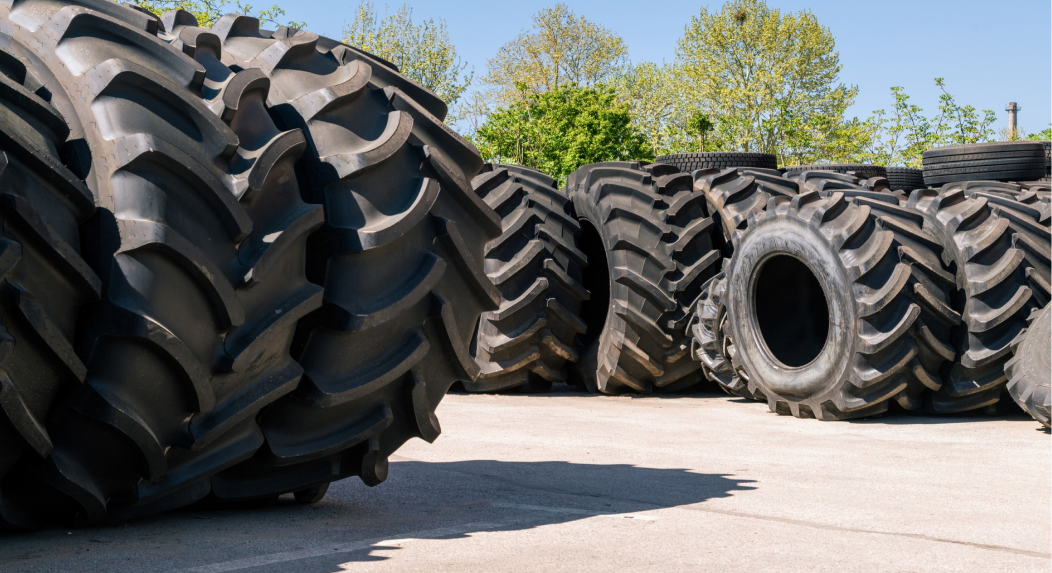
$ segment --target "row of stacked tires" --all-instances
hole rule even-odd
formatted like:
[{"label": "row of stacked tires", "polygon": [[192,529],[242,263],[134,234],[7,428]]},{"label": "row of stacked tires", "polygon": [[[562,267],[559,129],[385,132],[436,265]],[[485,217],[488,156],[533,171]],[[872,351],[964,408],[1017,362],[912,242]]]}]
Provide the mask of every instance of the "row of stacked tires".
[{"label": "row of stacked tires", "polygon": [[[476,342],[482,375],[462,385],[469,391],[543,390],[562,380],[594,392],[670,392],[713,381],[732,395],[768,402],[772,412],[830,420],[854,419],[884,413],[891,407],[940,413],[997,410],[1014,400],[1048,426],[1049,378],[1048,341],[1050,187],[1045,181],[1014,183],[989,179],[1039,179],[1047,175],[1043,143],[1015,142],[935,148],[924,159],[941,166],[930,176],[920,170],[899,172],[911,186],[893,186],[884,167],[859,165],[805,166],[776,170],[773,155],[740,153],[692,154],[662,157],[656,165],[627,162],[588,165],[571,174],[561,193],[550,178],[523,167],[493,166],[475,182],[476,191],[503,216],[504,236],[487,247],[487,272],[503,290],[502,308],[483,315]],[[954,180],[929,189],[924,179],[945,179],[951,170]]]},{"label": "row of stacked tires", "polygon": [[261,30],[256,19],[231,14],[205,29],[186,11],[153,14],[106,0],[29,0],[0,4],[0,514],[0,530],[27,530],[51,523],[82,525],[125,520],[195,503],[264,500],[291,493],[303,503],[321,499],[330,481],[356,475],[372,486],[385,479],[390,454],[411,437],[433,441],[441,431],[434,410],[452,383],[479,375],[470,349],[479,315],[498,308],[502,295],[484,273],[484,245],[501,235],[501,219],[473,191],[470,183],[484,165],[476,150],[442,123],[447,106],[435,95],[400,75],[389,62],[334,41],[295,29]]}]

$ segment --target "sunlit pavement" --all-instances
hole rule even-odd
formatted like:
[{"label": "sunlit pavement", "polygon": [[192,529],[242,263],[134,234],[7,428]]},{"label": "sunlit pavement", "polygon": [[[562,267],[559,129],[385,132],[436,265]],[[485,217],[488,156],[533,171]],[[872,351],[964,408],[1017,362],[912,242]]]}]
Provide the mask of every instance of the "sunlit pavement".
[{"label": "sunlit pavement", "polygon": [[898,415],[855,423],[830,423],[781,417],[768,412],[766,406],[713,394],[666,397],[607,397],[562,393],[542,397],[449,395],[438,410],[444,433],[433,445],[415,439],[393,457],[387,482],[370,489],[354,478],[333,484],[323,502],[307,507],[290,502],[236,511],[194,508],[114,527],[48,531],[0,538],[0,571],[221,572],[453,571],[457,572],[554,571],[669,571],[1048,572],[1052,566],[1052,441],[1037,423],[1023,416],[942,418]]}]

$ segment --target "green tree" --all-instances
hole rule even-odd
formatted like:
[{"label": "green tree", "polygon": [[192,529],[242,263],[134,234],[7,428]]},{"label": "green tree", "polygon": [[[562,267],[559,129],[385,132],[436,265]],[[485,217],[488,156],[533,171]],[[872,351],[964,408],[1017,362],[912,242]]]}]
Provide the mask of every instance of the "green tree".
[{"label": "green tree", "polygon": [[344,42],[386,59],[397,66],[402,73],[436,94],[452,109],[471,83],[474,73],[466,71],[467,65],[459,56],[448,34],[446,21],[432,18],[414,22],[411,8],[405,3],[395,13],[386,13],[380,18],[371,2],[365,1],[359,4],[354,21],[344,27],[343,34]]},{"label": "green tree", "polygon": [[682,73],[676,66],[669,64],[658,65],[648,61],[634,66],[627,72],[615,78],[612,85],[620,101],[628,106],[633,125],[639,129],[650,143],[652,156],[692,150],[694,139],[689,133],[689,105],[685,97],[686,89]]},{"label": "green tree", "polygon": [[1040,141],[1045,141],[1052,140],[1052,124],[1050,127],[1045,129],[1040,132],[1029,134],[1026,137],[1027,140]]},{"label": "green tree", "polygon": [[[491,88],[493,98],[503,104],[514,103],[527,94],[555,90],[567,83],[586,88],[603,83],[608,84],[624,71],[628,65],[627,47],[620,36],[574,13],[563,3],[540,11],[533,16],[533,27],[499,49],[495,57],[489,60],[483,82]],[[521,84],[529,86],[525,93],[516,88]]]},{"label": "green tree", "polygon": [[569,85],[539,93],[533,92],[524,84],[520,84],[521,100],[489,114],[484,124],[479,127],[473,139],[485,159],[492,161],[518,164],[539,169],[563,183],[567,175],[582,165],[602,161],[627,160],[653,160],[652,147],[641,132],[633,126],[628,106],[620,101],[613,90],[601,84],[591,88],[583,88]]},{"label": "green tree", "polygon": [[305,22],[291,21],[282,21],[285,14],[284,10],[277,5],[273,5],[269,8],[256,12],[252,6],[239,1],[231,2],[223,0],[130,0],[130,2],[148,10],[156,15],[160,15],[170,10],[182,9],[193,14],[197,18],[199,26],[206,27],[212,26],[223,14],[231,12],[253,16],[265,23],[275,26],[287,26],[292,28],[305,29]]},{"label": "green tree", "polygon": [[858,88],[838,82],[841,66],[832,31],[819,24],[812,12],[785,13],[767,6],[763,0],[731,0],[717,13],[704,9],[686,26],[684,35],[677,46],[677,57],[691,83],[689,92],[696,100],[698,109],[714,120],[713,132],[727,148],[779,154],[783,161],[810,160],[846,144],[859,145],[849,137],[859,133],[844,117],[845,110],[853,103]]},{"label": "green tree", "polygon": [[900,86],[890,88],[894,103],[890,113],[882,109],[875,111],[869,121],[875,134],[872,140],[867,160],[876,164],[921,167],[923,151],[933,147],[984,142],[992,140],[995,134],[992,125],[997,115],[991,110],[978,111],[971,105],[959,105],[953,95],[948,92],[943,78],[935,78],[935,84],[940,90],[938,113],[930,117],[926,116],[923,109],[910,101],[910,97]]}]

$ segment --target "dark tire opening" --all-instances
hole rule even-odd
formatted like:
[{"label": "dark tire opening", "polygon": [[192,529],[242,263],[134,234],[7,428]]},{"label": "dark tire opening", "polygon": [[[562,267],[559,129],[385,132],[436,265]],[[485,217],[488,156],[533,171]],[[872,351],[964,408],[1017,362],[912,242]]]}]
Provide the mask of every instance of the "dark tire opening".
[{"label": "dark tire opening", "polygon": [[786,255],[777,255],[767,260],[760,269],[754,283],[752,300],[755,320],[764,343],[776,360],[789,367],[800,367],[812,362],[821,352],[826,342],[829,330],[829,312],[825,294],[821,285],[811,270],[797,258]]},{"label": "dark tire opening", "polygon": [[607,255],[602,238],[598,231],[589,221],[582,219],[578,247],[587,257],[588,264],[583,270],[583,286],[590,292],[590,298],[582,303],[581,314],[582,320],[588,327],[586,331],[578,336],[581,345],[587,347],[599,337],[605,325],[610,304],[610,276]]}]

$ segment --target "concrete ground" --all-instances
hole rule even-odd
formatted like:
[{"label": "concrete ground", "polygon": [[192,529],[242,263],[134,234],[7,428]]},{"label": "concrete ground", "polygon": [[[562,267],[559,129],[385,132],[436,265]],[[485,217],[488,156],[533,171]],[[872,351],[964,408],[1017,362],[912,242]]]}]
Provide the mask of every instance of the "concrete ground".
[{"label": "concrete ground", "polygon": [[765,406],[710,393],[676,397],[611,397],[557,394],[541,397],[449,395],[438,410],[444,432],[433,446],[417,440],[405,445],[392,460],[388,481],[372,489],[353,479],[333,484],[325,500],[311,507],[288,502],[242,511],[190,509],[114,527],[50,531],[0,538],[0,571],[225,572],[449,571],[453,572],[582,571],[669,571],[1003,572],[1049,571],[1052,566],[1052,451],[1049,434],[1023,415],[997,418],[939,418],[899,416],[853,423],[829,423],[775,416]]}]

